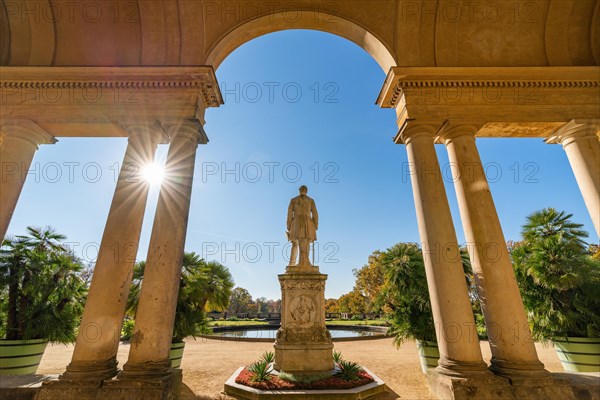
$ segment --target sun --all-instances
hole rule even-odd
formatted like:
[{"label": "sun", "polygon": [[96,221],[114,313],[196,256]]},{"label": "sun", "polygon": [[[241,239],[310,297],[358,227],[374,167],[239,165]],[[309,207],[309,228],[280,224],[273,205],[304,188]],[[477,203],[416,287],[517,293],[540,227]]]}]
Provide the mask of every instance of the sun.
[{"label": "sun", "polygon": [[160,185],[163,179],[164,175],[164,168],[158,164],[152,163],[143,167],[142,171],[142,175],[145,180],[151,185],[156,185],[156,186]]}]

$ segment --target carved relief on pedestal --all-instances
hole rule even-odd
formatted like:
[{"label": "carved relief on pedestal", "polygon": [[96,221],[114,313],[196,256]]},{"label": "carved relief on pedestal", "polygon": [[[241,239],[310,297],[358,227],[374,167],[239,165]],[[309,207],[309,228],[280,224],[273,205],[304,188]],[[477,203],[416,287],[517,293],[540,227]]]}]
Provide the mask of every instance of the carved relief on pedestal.
[{"label": "carved relief on pedestal", "polygon": [[305,325],[315,321],[317,309],[315,302],[311,296],[304,295],[300,295],[292,299],[290,306],[290,312],[291,318],[290,325]]},{"label": "carved relief on pedestal", "polygon": [[281,344],[286,343],[311,342],[314,343],[331,343],[331,335],[327,328],[314,323],[311,327],[303,329],[293,328],[280,328],[277,333],[277,343]]}]

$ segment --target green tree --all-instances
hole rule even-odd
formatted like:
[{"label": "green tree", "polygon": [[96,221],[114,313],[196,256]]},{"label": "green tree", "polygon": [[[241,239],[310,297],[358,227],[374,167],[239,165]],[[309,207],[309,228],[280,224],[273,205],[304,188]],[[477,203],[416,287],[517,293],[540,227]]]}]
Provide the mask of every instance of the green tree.
[{"label": "green tree", "polygon": [[12,340],[39,339],[45,338],[51,341],[66,343],[74,341],[87,293],[87,287],[80,275],[83,268],[81,261],[68,249],[60,243],[67,237],[57,233],[52,227],[43,228],[27,227],[27,235],[10,238],[4,241],[0,254],[0,284],[3,288],[0,295],[0,307],[6,316],[0,323],[7,339]]},{"label": "green tree", "polygon": [[261,314],[268,313],[269,300],[265,297],[260,297],[255,300],[256,308],[256,312]]},{"label": "green tree", "polygon": [[281,311],[281,299],[276,299],[278,300],[269,300],[268,303],[268,313],[280,313]]},{"label": "green tree", "polygon": [[336,313],[340,312],[339,310],[338,301],[337,299],[329,298],[331,299],[326,299],[325,304],[325,311],[328,313]]},{"label": "green tree", "polygon": [[353,313],[358,314],[365,313],[367,308],[366,297],[359,291],[355,288],[350,292],[343,295],[338,299],[337,304],[339,312],[348,313]]},{"label": "green tree", "polygon": [[245,289],[240,287],[233,288],[230,298],[229,305],[227,309],[227,313],[234,314],[251,313],[255,309],[255,305],[249,292]]},{"label": "green tree", "polygon": [[512,247],[511,255],[524,304],[527,310],[533,337],[539,340],[568,336],[575,337],[597,337],[600,332],[600,261],[592,256],[585,240],[589,234],[581,229],[582,225],[571,221],[572,215],[549,207],[529,215],[522,231],[523,240]]},{"label": "green tree", "polygon": [[365,299],[365,308],[366,312],[374,312],[379,311],[377,308],[377,299],[385,280],[384,271],[381,262],[384,254],[381,251],[377,250],[369,256],[367,264],[361,268],[352,270],[355,276],[355,290],[359,292]]}]

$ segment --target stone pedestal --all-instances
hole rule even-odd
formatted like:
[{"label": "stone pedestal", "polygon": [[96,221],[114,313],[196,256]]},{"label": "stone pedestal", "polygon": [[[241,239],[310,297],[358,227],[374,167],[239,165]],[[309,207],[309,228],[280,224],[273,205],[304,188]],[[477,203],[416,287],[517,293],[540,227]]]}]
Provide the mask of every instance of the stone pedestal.
[{"label": "stone pedestal", "polygon": [[600,400],[600,384],[596,378],[582,374],[550,373],[541,378],[533,378],[525,376],[516,378],[509,378],[491,374],[479,374],[469,377],[455,377],[442,374],[433,369],[428,369],[427,378],[430,390],[438,399],[451,400],[545,400],[549,399],[572,400],[584,399],[595,400]]},{"label": "stone pedestal", "polygon": [[324,292],[327,275],[319,273],[318,267],[309,266],[303,267],[289,266],[284,274],[279,275],[282,293],[281,327],[278,331],[275,345],[275,369],[289,373],[306,375],[330,372],[334,369],[332,354],[333,344],[331,340],[331,336],[325,325],[325,303]]},{"label": "stone pedestal", "polygon": [[99,382],[91,381],[79,381],[57,380],[44,382],[34,400],[102,400],[106,399],[115,400],[172,400],[180,398],[182,371],[178,369],[170,369],[167,373],[159,377],[155,376],[139,376],[134,379],[110,379]]}]

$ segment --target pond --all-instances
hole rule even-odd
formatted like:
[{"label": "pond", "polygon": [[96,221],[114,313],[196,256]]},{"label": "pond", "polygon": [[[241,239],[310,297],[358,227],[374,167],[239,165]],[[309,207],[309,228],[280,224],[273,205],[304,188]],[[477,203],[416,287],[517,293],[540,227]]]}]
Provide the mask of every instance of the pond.
[{"label": "pond", "polygon": [[[217,336],[221,338],[229,338],[267,340],[275,340],[278,326],[267,326],[259,328],[255,327],[237,327],[233,329],[216,329],[211,336]],[[380,337],[385,334],[385,328],[361,326],[353,327],[352,326],[340,327],[328,327],[333,340],[340,340],[358,338],[375,338]]]}]

